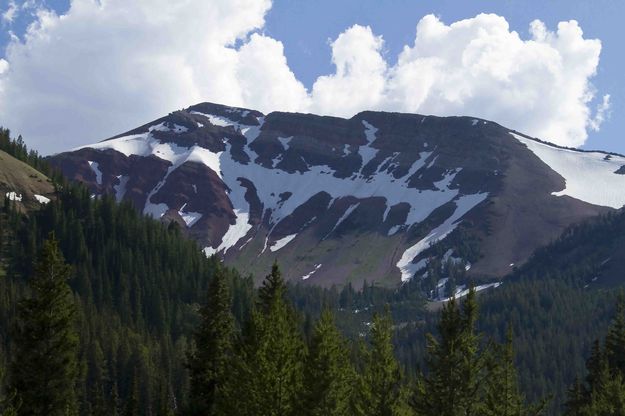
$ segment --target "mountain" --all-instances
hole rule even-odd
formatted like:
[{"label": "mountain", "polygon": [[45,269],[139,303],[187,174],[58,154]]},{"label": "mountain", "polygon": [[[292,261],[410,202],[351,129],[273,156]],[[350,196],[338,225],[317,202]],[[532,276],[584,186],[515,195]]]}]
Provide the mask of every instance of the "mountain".
[{"label": "mountain", "polygon": [[54,194],[54,187],[49,178],[25,163],[15,158],[4,151],[0,150],[0,195],[3,199],[7,198],[15,203],[16,208],[22,211],[26,210],[28,211],[39,208],[43,204],[48,203]]},{"label": "mountain", "polygon": [[355,285],[374,280],[390,286],[423,274],[434,260],[460,265],[462,277],[498,279],[525,262],[533,251],[555,239],[571,224],[621,207],[625,202],[625,157],[601,152],[585,152],[557,147],[529,137],[489,121],[467,117],[443,117],[364,111],[349,119],[303,114],[275,112],[266,115],[254,110],[202,103],[174,113],[110,139],[50,157],[49,162],[69,178],[85,183],[94,195],[110,194],[163,221],[175,221],[210,254],[217,254],[242,271],[261,275],[277,257],[287,277],[326,286],[350,282]]}]

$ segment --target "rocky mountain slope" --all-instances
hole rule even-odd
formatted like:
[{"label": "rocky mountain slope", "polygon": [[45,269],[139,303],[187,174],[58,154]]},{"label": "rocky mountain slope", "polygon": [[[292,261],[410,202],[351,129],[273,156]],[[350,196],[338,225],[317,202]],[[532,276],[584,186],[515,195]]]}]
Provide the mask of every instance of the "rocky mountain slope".
[{"label": "rocky mountain slope", "polygon": [[441,117],[364,111],[349,119],[277,112],[265,115],[253,110],[204,103],[179,111],[103,142],[53,156],[49,161],[68,177],[86,183],[95,195],[110,194],[159,219],[178,222],[190,235],[200,241],[207,254],[218,254],[243,271],[261,275],[277,257],[287,276],[323,286],[376,280],[389,286],[424,275],[434,260],[460,265],[463,276],[497,279],[524,262],[534,250],[558,236],[569,225],[625,205],[625,157],[598,152],[581,152],[548,145],[488,121],[465,117]]}]

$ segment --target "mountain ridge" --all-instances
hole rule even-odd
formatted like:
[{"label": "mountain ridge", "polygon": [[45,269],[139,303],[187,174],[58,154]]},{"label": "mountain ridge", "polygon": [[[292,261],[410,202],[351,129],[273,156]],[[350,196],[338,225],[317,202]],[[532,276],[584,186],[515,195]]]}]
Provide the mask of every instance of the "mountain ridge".
[{"label": "mountain ridge", "polygon": [[[109,193],[133,203],[136,208],[159,219],[178,222],[190,236],[200,241],[207,254],[218,253],[241,270],[252,272],[264,270],[278,256],[288,274],[323,286],[376,280],[388,286],[411,279],[432,260],[424,256],[430,245],[447,239],[454,232],[468,233],[476,239],[480,254],[460,259],[458,248],[450,247],[466,268],[466,276],[497,279],[510,271],[513,264],[521,264],[534,250],[555,238],[569,225],[616,208],[624,196],[622,192],[610,191],[586,202],[565,172],[552,169],[532,143],[542,143],[492,122],[471,117],[443,117],[364,111],[349,119],[294,113],[274,112],[266,115],[253,110],[203,103],[170,114],[110,139],[51,157],[50,162],[70,178],[86,183],[95,195]],[[579,152],[573,159],[608,168],[625,165],[623,156],[605,154],[605,163],[592,159],[597,152]],[[621,181],[604,175],[600,178]],[[567,150],[549,145],[549,149]]]}]

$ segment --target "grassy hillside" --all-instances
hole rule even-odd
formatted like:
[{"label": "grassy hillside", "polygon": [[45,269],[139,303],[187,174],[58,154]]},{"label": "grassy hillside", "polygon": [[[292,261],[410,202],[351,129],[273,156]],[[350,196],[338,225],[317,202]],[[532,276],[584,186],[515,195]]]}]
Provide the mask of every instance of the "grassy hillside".
[{"label": "grassy hillside", "polygon": [[21,195],[21,202],[16,200],[16,206],[20,209],[34,209],[39,207],[41,203],[35,199],[35,195],[40,195],[50,199],[53,197],[54,189],[51,179],[27,164],[19,160],[0,149],[0,195],[3,199],[9,191]]}]

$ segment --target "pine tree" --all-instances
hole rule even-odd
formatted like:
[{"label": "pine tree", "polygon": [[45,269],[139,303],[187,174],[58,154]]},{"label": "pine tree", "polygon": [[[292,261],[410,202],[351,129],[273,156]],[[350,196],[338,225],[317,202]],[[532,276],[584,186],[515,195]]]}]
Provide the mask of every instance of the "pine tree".
[{"label": "pine tree", "polygon": [[43,248],[35,267],[33,276],[29,282],[32,293],[30,297],[21,301],[19,305],[19,321],[15,332],[16,352],[11,368],[11,382],[23,402],[19,415],[72,415],[77,413],[76,387],[78,338],[74,325],[75,307],[70,289],[67,283],[70,273],[70,267],[66,265],[56,240],[52,237],[44,243]]},{"label": "pine tree", "polygon": [[590,398],[590,403],[584,405],[580,407],[577,414],[585,416],[621,415],[625,415],[625,383],[622,375],[618,373],[615,376],[607,364],[606,361],[596,381],[595,387],[591,393]]},{"label": "pine tree", "polygon": [[438,326],[440,340],[428,333],[427,357],[426,361],[429,371],[428,376],[421,376],[417,383],[411,405],[418,415],[433,415],[450,416],[476,414],[480,403],[478,397],[480,387],[484,380],[484,372],[487,362],[487,357],[479,352],[479,338],[475,331],[475,324],[477,317],[477,304],[475,298],[475,291],[471,289],[461,309],[456,299],[452,298],[443,308]]},{"label": "pine tree", "polygon": [[622,375],[625,376],[625,296],[621,293],[617,301],[615,315],[612,322],[605,339],[605,354],[609,364],[610,368]]},{"label": "pine tree", "polygon": [[268,313],[272,304],[279,300],[283,300],[286,290],[286,286],[280,270],[277,261],[273,262],[271,273],[265,277],[258,291],[258,309],[263,313]]},{"label": "pine tree", "polygon": [[405,405],[401,371],[394,355],[392,340],[392,320],[388,311],[385,315],[375,314],[371,327],[371,349],[365,352],[364,367],[353,404],[354,414],[372,416],[392,416],[405,414],[407,410]]},{"label": "pine tree", "polygon": [[509,326],[506,336],[506,342],[502,345],[492,345],[492,354],[488,355],[487,376],[485,380],[483,404],[479,405],[480,409],[480,414],[486,416],[527,416],[541,414],[545,403],[544,401],[528,408],[525,404],[524,399],[519,390],[516,369],[514,365],[514,357],[512,329]]},{"label": "pine tree", "polygon": [[234,319],[231,312],[231,299],[225,272],[221,266],[216,272],[210,284],[207,297],[207,301],[200,311],[201,321],[200,326],[195,334],[195,349],[190,356],[188,366],[190,371],[191,383],[189,414],[196,415],[213,415],[216,411],[216,403],[220,396],[228,371],[228,367],[232,359],[234,335]]},{"label": "pine tree", "polygon": [[508,416],[539,415],[545,405],[544,401],[536,405],[527,407],[519,391],[512,344],[512,331],[508,331],[506,342],[503,346],[492,343],[481,346],[481,335],[476,330],[478,307],[475,290],[471,288],[461,307],[454,297],[444,306],[438,326],[439,337],[428,334],[426,363],[429,371],[427,375],[419,375],[410,405],[417,415],[459,416],[463,415]]},{"label": "pine tree", "polygon": [[355,372],[350,362],[349,351],[346,345],[334,323],[334,319],[330,311],[325,310],[314,328],[304,371],[304,393],[302,414],[312,416],[347,416],[351,414],[350,408]]},{"label": "pine tree", "polygon": [[625,414],[625,299],[621,293],[617,301],[615,315],[605,339],[605,344],[603,348],[599,340],[594,341],[590,356],[586,362],[587,374],[583,385],[578,382],[570,388],[566,405],[566,415],[571,416],[600,415],[608,415]]},{"label": "pine tree", "polygon": [[295,312],[284,300],[285,286],[278,267],[274,264],[271,275],[267,276],[261,288],[258,310],[253,312],[235,363],[233,376],[229,378],[226,388],[226,399],[220,407],[220,413],[249,416],[263,415],[270,416],[293,416],[301,414],[300,399],[302,394],[303,374],[302,364],[305,356],[305,349]]}]

